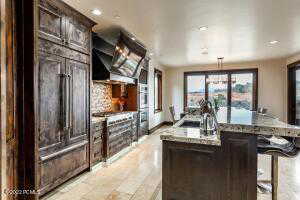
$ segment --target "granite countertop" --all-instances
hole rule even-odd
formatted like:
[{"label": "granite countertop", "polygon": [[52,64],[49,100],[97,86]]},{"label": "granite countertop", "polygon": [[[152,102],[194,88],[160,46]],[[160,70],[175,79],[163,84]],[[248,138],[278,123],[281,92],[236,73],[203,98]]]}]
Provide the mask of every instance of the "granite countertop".
[{"label": "granite countertop", "polygon": [[200,134],[200,130],[196,128],[184,128],[173,126],[173,127],[166,129],[161,136],[160,135],[161,140],[175,141],[179,142],[192,143],[208,145],[221,146],[221,141],[219,137],[219,135],[207,136]]},{"label": "granite countertop", "polygon": [[92,116],[91,121],[91,123],[97,123],[103,121],[107,120],[106,119],[106,117],[96,117]]},{"label": "granite countertop", "polygon": [[222,131],[226,131],[236,133],[246,133],[250,134],[271,135],[281,136],[296,137],[300,137],[300,127],[287,124],[272,116],[260,114],[256,112],[243,109],[232,108],[230,109],[223,107],[217,113],[217,118],[219,125],[219,130],[217,136],[214,137],[201,135],[199,128],[183,128],[179,126],[185,121],[200,121],[199,116],[195,115],[188,115],[183,118],[179,121],[172,127],[164,132],[161,136],[162,140],[178,141],[190,143],[194,143],[216,145],[221,145],[220,141],[219,136]]},{"label": "granite countertop", "polygon": [[[96,123],[107,120],[107,117],[109,116],[96,116],[100,114],[98,113],[93,113],[91,118],[91,122],[94,123]],[[116,111],[114,112],[107,112],[110,116],[123,114],[130,113],[136,113],[139,111]]]}]

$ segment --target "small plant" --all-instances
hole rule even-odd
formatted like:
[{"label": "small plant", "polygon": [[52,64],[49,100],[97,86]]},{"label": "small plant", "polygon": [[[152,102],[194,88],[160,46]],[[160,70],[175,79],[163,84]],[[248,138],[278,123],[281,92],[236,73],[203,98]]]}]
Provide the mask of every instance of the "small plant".
[{"label": "small plant", "polygon": [[219,110],[219,106],[220,102],[219,103],[220,99],[219,98],[215,98],[214,96],[213,101],[214,107],[217,112]]}]

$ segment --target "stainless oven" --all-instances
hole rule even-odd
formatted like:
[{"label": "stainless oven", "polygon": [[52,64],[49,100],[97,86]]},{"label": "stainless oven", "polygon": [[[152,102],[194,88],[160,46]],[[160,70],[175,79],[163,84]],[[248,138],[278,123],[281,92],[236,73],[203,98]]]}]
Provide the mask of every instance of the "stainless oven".
[{"label": "stainless oven", "polygon": [[140,110],[140,124],[147,123],[148,123],[148,110],[146,109],[144,110]]},{"label": "stainless oven", "polygon": [[139,89],[140,93],[139,91],[140,100],[139,98],[140,103],[140,107],[141,109],[143,108],[147,108],[148,106],[148,86],[143,84],[140,84],[140,91]]}]

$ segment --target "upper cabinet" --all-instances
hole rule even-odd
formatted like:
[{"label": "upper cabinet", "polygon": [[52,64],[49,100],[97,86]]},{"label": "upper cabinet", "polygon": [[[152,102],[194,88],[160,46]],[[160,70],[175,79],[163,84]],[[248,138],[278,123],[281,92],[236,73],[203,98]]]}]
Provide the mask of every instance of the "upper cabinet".
[{"label": "upper cabinet", "polygon": [[66,37],[67,35],[66,46],[67,44],[70,48],[86,53],[88,53],[90,49],[90,31],[86,26],[82,24],[72,17],[69,17],[67,20],[67,30]]},{"label": "upper cabinet", "polygon": [[39,26],[39,37],[65,46],[69,48],[86,54],[90,53],[91,28],[94,23],[83,16],[79,13],[71,9],[66,9],[64,4],[54,1],[40,0],[39,11],[39,20],[38,24]]},{"label": "upper cabinet", "polygon": [[39,13],[39,24],[38,22],[39,28],[39,37],[40,37],[53,42],[63,44],[65,41],[65,29],[66,19],[61,9],[53,4],[49,3],[49,1],[40,0]]}]

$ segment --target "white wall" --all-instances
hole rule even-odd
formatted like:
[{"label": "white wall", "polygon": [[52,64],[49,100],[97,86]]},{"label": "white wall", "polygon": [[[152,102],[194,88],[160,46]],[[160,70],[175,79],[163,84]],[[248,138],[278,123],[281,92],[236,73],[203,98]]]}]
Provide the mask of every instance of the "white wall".
[{"label": "white wall", "polygon": [[[166,88],[166,76],[165,67],[162,66],[157,63],[155,59],[151,59],[150,62],[149,72],[148,76],[149,86],[149,127],[150,129],[158,125],[163,122],[164,122],[165,118],[165,114],[167,111],[167,110],[164,105],[165,100]],[[154,68],[158,69],[162,71],[162,97],[163,107],[162,112],[156,113],[154,113]]]},{"label": "white wall", "polygon": [[[251,62],[230,64],[225,64],[224,69],[237,69],[254,68],[258,68],[258,107],[266,107],[270,113],[280,118],[281,120],[286,121],[287,118],[286,113],[286,107],[287,103],[286,98],[286,59],[278,59],[274,60],[271,60],[255,62]],[[172,104],[175,106],[175,110],[178,118],[180,113],[183,112],[184,102],[184,72],[190,71],[194,71],[217,70],[216,65],[208,65],[206,66],[189,67],[171,68],[166,68],[165,72],[166,78],[166,87],[163,94],[165,100],[164,104],[166,108],[167,107]],[[165,117],[165,121],[170,121],[170,116],[166,113]]]}]

